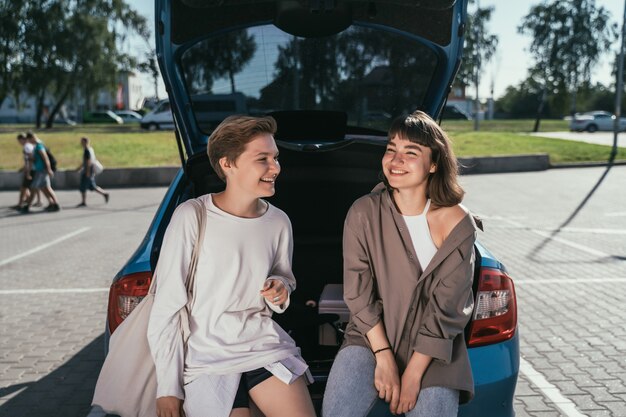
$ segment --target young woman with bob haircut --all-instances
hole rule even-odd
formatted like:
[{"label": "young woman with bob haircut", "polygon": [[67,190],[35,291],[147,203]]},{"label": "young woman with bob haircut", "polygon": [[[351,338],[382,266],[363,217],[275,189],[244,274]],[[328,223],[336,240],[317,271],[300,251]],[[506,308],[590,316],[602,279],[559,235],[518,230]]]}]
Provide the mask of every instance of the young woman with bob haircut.
[{"label": "young woman with bob haircut", "polygon": [[182,203],[175,211],[165,234],[156,271],[158,284],[148,330],[149,343],[156,366],[157,380],[157,417],[180,417],[182,407],[187,417],[250,417],[250,399],[268,417],[290,416],[314,417],[315,413],[307,388],[312,379],[310,372],[293,340],[271,317],[273,311],[281,314],[289,305],[291,292],[295,289],[295,280],[291,268],[293,244],[291,224],[286,214],[263,199],[275,194],[275,182],[280,172],[277,147],[273,138],[277,123],[270,117],[230,116],[217,127],[208,140],[208,156],[214,171],[227,185],[223,192],[205,195],[197,198],[206,208],[207,223],[196,272],[194,301],[189,316],[191,333],[186,347],[180,330],[178,311],[188,303],[185,279],[197,233],[197,216],[191,202]]},{"label": "young woman with bob haircut", "polygon": [[461,204],[464,192],[457,182],[458,166],[447,135],[427,114],[417,111],[406,117],[397,118],[391,125],[388,143],[382,161],[383,182],[369,194],[357,200],[350,209],[345,220],[343,243],[344,257],[344,298],[351,313],[343,344],[333,364],[326,389],[323,407],[323,417],[365,417],[374,406],[378,398],[386,400],[393,414],[405,413],[407,417],[426,416],[451,417],[457,415],[459,402],[468,402],[473,395],[473,381],[463,332],[473,310],[472,286],[474,265],[475,220]]}]

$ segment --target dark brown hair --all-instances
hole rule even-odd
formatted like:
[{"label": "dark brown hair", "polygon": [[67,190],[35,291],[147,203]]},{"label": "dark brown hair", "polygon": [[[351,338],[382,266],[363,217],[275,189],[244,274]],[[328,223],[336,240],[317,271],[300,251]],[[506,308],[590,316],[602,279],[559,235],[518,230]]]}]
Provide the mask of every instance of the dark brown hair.
[{"label": "dark brown hair", "polygon": [[228,162],[234,164],[239,156],[243,153],[247,144],[256,136],[263,133],[275,134],[277,128],[275,120],[271,117],[255,117],[239,115],[234,115],[228,117],[222,121],[209,137],[208,141],[207,152],[210,163],[219,178],[225,181],[225,175],[219,164],[221,158],[226,157]]},{"label": "dark brown hair", "polygon": [[451,142],[447,135],[435,121],[427,114],[421,111],[416,111],[408,116],[399,117],[392,122],[388,136],[389,141],[396,137],[430,148],[432,161],[436,167],[435,172],[430,174],[428,179],[427,196],[435,206],[448,207],[461,203],[465,192],[458,183],[458,163],[451,146]]}]

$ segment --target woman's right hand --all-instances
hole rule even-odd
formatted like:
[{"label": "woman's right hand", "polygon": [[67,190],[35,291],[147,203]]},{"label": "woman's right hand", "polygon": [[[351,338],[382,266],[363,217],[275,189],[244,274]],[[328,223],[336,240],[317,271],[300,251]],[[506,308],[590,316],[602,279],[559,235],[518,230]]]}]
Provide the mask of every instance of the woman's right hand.
[{"label": "woman's right hand", "polygon": [[182,400],[174,396],[168,396],[166,397],[159,397],[156,401],[157,417],[181,417],[182,413],[181,412]]},{"label": "woman's right hand", "polygon": [[397,407],[400,395],[400,381],[398,369],[392,350],[386,350],[376,354],[376,364],[374,382],[375,387],[378,392],[380,398],[385,400],[388,403],[390,403],[392,409],[398,408]]}]

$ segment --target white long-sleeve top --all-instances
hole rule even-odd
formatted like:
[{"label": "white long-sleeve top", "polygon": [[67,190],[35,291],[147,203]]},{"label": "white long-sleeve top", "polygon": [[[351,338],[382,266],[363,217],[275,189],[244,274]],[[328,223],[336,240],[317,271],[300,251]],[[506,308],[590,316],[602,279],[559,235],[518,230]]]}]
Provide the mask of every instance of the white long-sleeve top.
[{"label": "white long-sleeve top", "polygon": [[205,237],[199,255],[195,278],[195,294],[190,316],[190,334],[185,355],[178,311],[187,304],[188,299],[185,282],[198,227],[196,211],[190,203],[183,203],[175,211],[165,234],[156,270],[156,292],[148,328],[148,340],[156,368],[158,388],[156,397],[173,396],[184,399],[184,386],[201,375],[224,376],[223,381],[215,376],[213,384],[229,391],[222,394],[233,399],[241,372],[265,367],[277,376],[282,372],[295,369],[299,376],[306,367],[293,340],[271,317],[271,309],[280,313],[287,308],[289,301],[279,307],[266,302],[260,293],[267,279],[279,279],[290,293],[295,289],[295,279],[291,270],[291,261],[293,248],[291,224],[284,212],[268,203],[268,210],[258,218],[241,218],[222,211],[213,204],[211,194],[198,198],[206,206],[207,214]]}]

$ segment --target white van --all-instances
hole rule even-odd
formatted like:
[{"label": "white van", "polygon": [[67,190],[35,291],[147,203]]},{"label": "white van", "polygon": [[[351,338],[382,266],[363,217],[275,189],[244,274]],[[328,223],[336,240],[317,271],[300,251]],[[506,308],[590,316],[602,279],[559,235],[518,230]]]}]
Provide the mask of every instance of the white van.
[{"label": "white van", "polygon": [[163,100],[151,111],[141,118],[141,127],[145,129],[151,130],[170,129],[174,129],[174,121],[169,100]]},{"label": "white van", "polygon": [[[247,114],[246,98],[244,94],[237,92],[230,94],[200,94],[192,96],[192,106],[196,118],[200,128],[206,132],[210,132],[223,120],[230,115],[237,114]],[[141,122],[141,127],[148,130],[171,129],[175,128],[169,100],[164,100],[157,105],[154,110],[145,115]]]}]

